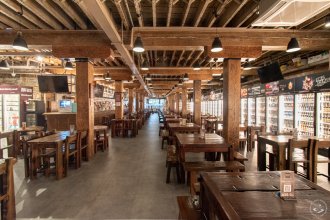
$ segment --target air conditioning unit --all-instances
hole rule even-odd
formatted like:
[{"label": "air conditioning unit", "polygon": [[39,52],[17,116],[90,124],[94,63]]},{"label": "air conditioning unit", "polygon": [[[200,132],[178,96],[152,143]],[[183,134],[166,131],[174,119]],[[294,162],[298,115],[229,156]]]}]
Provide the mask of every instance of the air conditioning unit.
[{"label": "air conditioning unit", "polygon": [[311,18],[316,15],[329,8],[330,8],[330,0],[261,0],[259,4],[259,17],[252,24],[252,26],[272,27],[289,26],[296,26]]}]

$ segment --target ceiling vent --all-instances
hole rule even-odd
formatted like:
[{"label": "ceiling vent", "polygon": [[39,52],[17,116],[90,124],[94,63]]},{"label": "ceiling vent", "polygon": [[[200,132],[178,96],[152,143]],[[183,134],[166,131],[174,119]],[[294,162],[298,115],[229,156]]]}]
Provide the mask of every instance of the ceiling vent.
[{"label": "ceiling vent", "polygon": [[255,22],[253,22],[252,26],[274,27],[283,26],[296,26],[313,17],[314,16],[327,9],[330,8],[330,0],[261,0],[259,6],[259,16]]}]

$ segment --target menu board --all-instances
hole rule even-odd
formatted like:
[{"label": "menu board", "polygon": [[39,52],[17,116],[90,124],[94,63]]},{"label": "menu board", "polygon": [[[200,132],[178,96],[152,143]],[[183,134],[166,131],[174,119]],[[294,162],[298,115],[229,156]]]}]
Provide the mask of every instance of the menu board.
[{"label": "menu board", "polygon": [[94,97],[105,98],[113,99],[114,97],[114,90],[109,88],[102,85],[96,84],[94,88]]},{"label": "menu board", "polygon": [[279,92],[282,93],[290,93],[294,92],[295,87],[294,86],[294,79],[290,79],[286,80],[280,80],[279,83],[278,88],[279,86]]}]

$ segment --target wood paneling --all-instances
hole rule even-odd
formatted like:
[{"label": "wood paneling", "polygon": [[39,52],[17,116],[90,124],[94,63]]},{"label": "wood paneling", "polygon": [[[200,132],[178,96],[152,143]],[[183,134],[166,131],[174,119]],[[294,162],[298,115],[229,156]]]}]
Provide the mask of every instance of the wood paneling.
[{"label": "wood paneling", "polygon": [[224,112],[223,121],[223,135],[226,141],[230,144],[236,149],[238,148],[239,144],[239,135],[240,113],[240,94],[241,66],[240,59],[224,59],[224,70],[223,75],[224,79],[223,84],[224,88],[223,89],[223,101],[224,99],[223,108]]},{"label": "wood paneling", "polygon": [[194,80],[194,113],[194,122],[199,125],[201,125],[201,80]]},{"label": "wood paneling", "polygon": [[76,62],[76,83],[77,105],[76,126],[77,130],[88,130],[88,139],[89,143],[88,150],[88,158],[91,158],[94,154],[94,106],[93,83],[94,67],[88,62]]},{"label": "wood paneling", "polygon": [[64,113],[57,112],[47,113],[44,114],[47,122],[47,130],[52,130],[56,129],[58,131],[65,131],[70,130],[70,125],[76,125],[76,113],[70,113],[72,112],[67,113],[63,112]]}]

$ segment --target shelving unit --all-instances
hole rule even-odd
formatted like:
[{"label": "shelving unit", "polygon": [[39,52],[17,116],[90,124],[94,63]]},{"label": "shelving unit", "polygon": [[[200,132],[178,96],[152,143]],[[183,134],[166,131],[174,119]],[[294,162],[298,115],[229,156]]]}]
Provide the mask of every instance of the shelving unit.
[{"label": "shelving unit", "polygon": [[256,105],[255,101],[256,102],[255,98],[248,98],[248,123],[249,125],[254,124],[256,124]]},{"label": "shelving unit", "polygon": [[318,106],[317,125],[317,136],[324,138],[330,138],[330,92],[327,92],[323,93],[319,93],[317,98],[318,102]]},{"label": "shelving unit", "polygon": [[296,119],[295,126],[298,130],[298,134],[304,136],[314,136],[314,106],[315,108],[314,99],[314,94],[312,93],[309,93],[305,94],[297,94],[296,97],[296,113],[295,117]]},{"label": "shelving unit", "polygon": [[267,132],[277,131],[278,129],[278,96],[269,96],[271,97],[267,97],[267,101],[266,118],[266,128]]},{"label": "shelving unit", "polygon": [[243,98],[242,100],[241,98],[241,124],[246,124],[248,121],[247,122],[248,118],[248,111],[247,106],[248,108],[247,103],[247,98]]},{"label": "shelving unit", "polygon": [[281,95],[279,99],[279,130],[281,133],[285,132],[289,132],[293,131],[294,125],[294,96],[292,95]]}]

